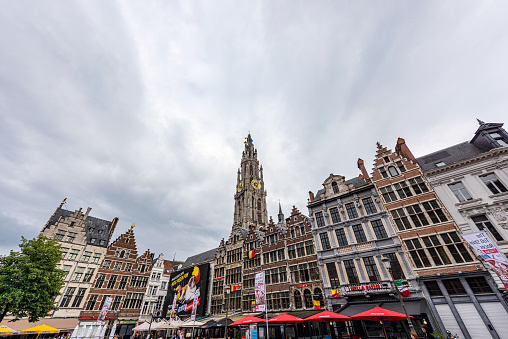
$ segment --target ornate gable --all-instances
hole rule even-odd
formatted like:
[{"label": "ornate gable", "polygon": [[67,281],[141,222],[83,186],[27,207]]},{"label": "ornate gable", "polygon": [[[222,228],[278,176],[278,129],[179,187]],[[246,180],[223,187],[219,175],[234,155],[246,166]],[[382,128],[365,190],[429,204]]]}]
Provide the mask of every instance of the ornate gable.
[{"label": "ornate gable", "polygon": [[327,199],[331,197],[340,195],[346,192],[348,192],[354,189],[354,184],[347,184],[345,177],[340,175],[336,175],[332,173],[323,183],[323,188],[324,186],[325,192],[321,198]]}]

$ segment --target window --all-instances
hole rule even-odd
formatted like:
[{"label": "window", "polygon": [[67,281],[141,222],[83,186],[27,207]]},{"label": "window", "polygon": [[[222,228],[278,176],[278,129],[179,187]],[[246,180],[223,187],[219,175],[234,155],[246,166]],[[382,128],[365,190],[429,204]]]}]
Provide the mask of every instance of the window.
[{"label": "window", "polygon": [[440,289],[438,284],[437,281],[428,281],[424,283],[428,291],[431,296],[441,296],[443,295],[441,289]]},{"label": "window", "polygon": [[432,235],[430,236],[422,237],[421,239],[425,245],[434,262],[436,266],[452,264],[442,245],[437,235]]},{"label": "window", "polygon": [[106,276],[106,274],[101,273],[99,274],[98,275],[95,284],[94,288],[102,288],[102,286],[105,280]]},{"label": "window", "polygon": [[119,308],[122,296],[115,296],[115,297],[112,303],[111,308],[113,310],[118,310]]},{"label": "window", "polygon": [[377,210],[372,198],[370,197],[369,197],[362,200],[365,210],[367,214],[372,214],[377,213]]},{"label": "window", "polygon": [[340,214],[340,213],[337,207],[334,207],[330,209],[330,212],[332,220],[333,223],[337,223],[341,221]]},{"label": "window", "polygon": [[62,259],[64,259],[66,255],[69,250],[69,248],[67,248],[61,247],[60,250],[62,254]]},{"label": "window", "polygon": [[396,164],[398,168],[401,173],[406,172],[405,166],[403,165],[402,161],[397,161]]},{"label": "window", "polygon": [[505,240],[503,238],[497,230],[491,223],[488,218],[484,215],[480,215],[471,218],[479,230],[483,230],[488,229],[497,241],[501,241]]},{"label": "window", "polygon": [[323,250],[327,250],[331,248],[328,236],[329,235],[325,232],[326,233],[320,233],[320,236],[322,247]]},{"label": "window", "polygon": [[128,276],[122,276],[118,287],[118,290],[122,290],[125,289],[126,286],[128,281]]},{"label": "window", "polygon": [[65,236],[66,232],[63,230],[57,230],[56,235],[55,233],[54,239],[58,241],[62,241],[64,236]]},{"label": "window", "polygon": [[105,303],[106,299],[110,297],[110,295],[103,295],[102,298],[99,308],[99,310],[102,310]]},{"label": "window", "polygon": [[103,246],[106,245],[106,240],[99,240],[99,245]]},{"label": "window", "polygon": [[120,248],[116,248],[116,250],[114,256],[116,257],[120,257],[120,252],[123,250]]},{"label": "window", "polygon": [[72,266],[70,265],[63,265],[62,270],[68,274],[69,273]]},{"label": "window", "polygon": [[289,259],[293,259],[296,258],[296,254],[295,245],[289,245],[288,248],[288,255]]},{"label": "window", "polygon": [[76,289],[75,287],[69,287],[64,294],[60,302],[60,307],[64,308],[68,307],[71,300],[73,296]]},{"label": "window", "polygon": [[447,219],[444,213],[439,205],[436,200],[432,200],[427,202],[423,202],[422,204],[427,212],[427,213],[433,222],[434,223],[438,223],[442,222],[447,221]]},{"label": "window", "polygon": [[130,272],[132,269],[133,264],[131,263],[127,263],[125,267],[125,271],[128,272]]},{"label": "window", "polygon": [[80,281],[85,269],[85,267],[80,267],[78,266],[75,271],[71,280],[74,281]]},{"label": "window", "polygon": [[472,197],[461,182],[456,182],[458,183],[450,184],[448,185],[450,189],[459,201],[459,202],[463,202],[468,200],[472,200]]},{"label": "window", "polygon": [[364,257],[363,259],[364,263],[369,279],[369,281],[373,282],[380,281],[380,277],[375,261],[373,257]]},{"label": "window", "polygon": [[389,166],[388,169],[389,172],[392,177],[399,175],[398,171],[397,170],[394,166]]},{"label": "window", "polygon": [[380,167],[379,170],[379,171],[383,178],[388,178],[388,175],[384,167]]},{"label": "window", "polygon": [[348,278],[350,284],[358,284],[359,282],[358,276],[357,274],[355,265],[353,259],[349,260],[345,260],[343,261],[345,268],[346,274]]},{"label": "window", "polygon": [[494,195],[502,192],[507,192],[507,191],[506,187],[502,184],[494,173],[492,173],[480,177],[481,179]]},{"label": "window", "polygon": [[312,262],[308,264],[308,265],[310,273],[310,279],[313,280],[318,280],[320,279],[319,270],[317,263],[318,262]]},{"label": "window", "polygon": [[74,241],[77,234],[78,233],[69,232],[67,236],[66,241],[72,243]]},{"label": "window", "polygon": [[161,290],[166,290],[167,288],[167,282],[163,281],[161,284]]},{"label": "window", "polygon": [[387,186],[385,187],[380,188],[380,191],[386,203],[387,203],[398,200],[391,186]]},{"label": "window", "polygon": [[74,308],[80,308],[81,303],[83,298],[86,291],[86,288],[79,288],[77,293],[75,297],[71,307]]},{"label": "window", "polygon": [[102,268],[105,269],[109,269],[111,264],[111,260],[104,260]]},{"label": "window", "polygon": [[95,270],[94,268],[88,268],[85,274],[84,275],[83,282],[90,282]]},{"label": "window", "polygon": [[[315,254],[314,244],[312,240],[308,240],[310,241],[305,241],[305,247],[306,253],[307,255],[311,255]],[[284,254],[284,252],[281,253]]]},{"label": "window", "polygon": [[386,157],[383,157],[383,159],[385,163],[389,163],[390,161],[389,157],[388,156],[384,156]]},{"label": "window", "polygon": [[121,270],[122,266],[123,263],[119,261],[117,262],[115,262],[114,269],[115,270]]},{"label": "window", "polygon": [[347,238],[345,232],[346,231],[343,228],[335,230],[339,246],[347,246],[348,244]]},{"label": "window", "polygon": [[300,277],[300,281],[302,282],[306,282],[310,280],[310,277],[308,269],[308,264],[299,264],[298,267]]},{"label": "window", "polygon": [[393,210],[392,209],[391,214],[399,230],[400,231],[404,231],[404,230],[412,228],[412,227],[407,217],[403,208],[398,208],[400,209]]},{"label": "window", "polygon": [[338,274],[337,272],[335,263],[331,262],[333,263],[327,263],[326,266],[329,279],[331,286],[336,288],[336,285],[338,285],[337,280],[338,282]]},{"label": "window", "polygon": [[99,253],[95,253],[92,258],[91,264],[92,263],[98,263],[101,257],[101,254]]},{"label": "window", "polygon": [[302,300],[300,291],[296,290],[295,290],[294,294],[295,306],[296,309],[301,309],[302,307]]},{"label": "window", "polygon": [[363,229],[362,225],[354,225],[352,227],[356,240],[357,243],[362,243],[367,242],[367,239]]},{"label": "window", "polygon": [[152,293],[152,295],[156,295],[157,294],[158,286],[153,286]]},{"label": "window", "polygon": [[95,244],[96,242],[96,238],[90,238],[90,242],[91,244]]},{"label": "window", "polygon": [[402,199],[413,196],[413,195],[410,189],[405,181],[404,181],[394,184],[394,187],[400,199]]},{"label": "window", "polygon": [[429,223],[425,216],[425,215],[418,204],[406,207],[406,209],[413,222],[416,227],[420,227],[424,226],[429,225]]},{"label": "window", "polygon": [[404,241],[412,258],[414,263],[417,268],[428,267],[432,266],[431,265],[426,253],[421,245],[421,244],[418,238],[413,239]]},{"label": "window", "polygon": [[70,252],[69,257],[66,259],[71,260],[75,260],[78,254],[79,254],[79,250],[77,249],[72,249]]},{"label": "window", "polygon": [[92,254],[92,252],[86,251],[85,251],[82,256],[81,259],[82,262],[87,262],[89,261]]},{"label": "window", "polygon": [[313,308],[313,302],[312,295],[310,291],[311,290],[305,289],[304,292],[304,298],[305,308]]},{"label": "window", "polygon": [[381,239],[387,238],[388,236],[385,229],[383,224],[381,220],[375,220],[370,222],[373,228],[375,235],[378,240]]},{"label": "window", "polygon": [[316,223],[318,227],[322,227],[325,226],[325,222],[323,217],[323,213],[321,211],[316,213],[315,212],[316,222]]},{"label": "window", "polygon": [[485,293],[493,293],[493,292],[489,285],[484,277],[478,276],[480,277],[472,277],[466,278],[466,280],[471,289],[474,294]]},{"label": "window", "polygon": [[454,259],[457,263],[468,262],[474,261],[473,259],[460,239],[456,232],[445,233],[441,234],[441,237],[446,245],[446,246],[452,255]]},{"label": "window", "polygon": [[124,301],[123,308],[132,309],[138,308],[138,310],[141,306],[142,300],[144,294],[142,293],[137,293],[127,292]]},{"label": "window", "polygon": [[339,189],[337,184],[336,182],[332,182],[332,187],[334,194],[338,194],[339,193]]},{"label": "window", "polygon": [[442,280],[442,282],[447,291],[449,295],[455,295],[466,294],[466,292],[462,284],[459,279],[445,279],[447,280]]},{"label": "window", "polygon": [[89,297],[87,304],[85,308],[85,310],[93,310],[97,301],[98,295],[96,294],[91,294]]},{"label": "window", "polygon": [[111,276],[107,285],[107,289],[114,289],[118,275],[111,275]]},{"label": "window", "polygon": [[302,257],[306,255],[305,254],[304,244],[302,241],[301,243],[297,243],[296,246],[297,255],[298,257]]},{"label": "window", "polygon": [[397,280],[404,279],[405,277],[404,273],[401,266],[396,254],[394,253],[389,253],[384,255],[390,259],[391,267],[391,272],[393,279]]},{"label": "window", "polygon": [[408,180],[415,194],[419,194],[424,193],[430,191],[421,177],[416,177]]},{"label": "window", "polygon": [[508,146],[508,143],[505,141],[503,136],[496,132],[492,133],[489,133],[489,136],[495,140],[501,147],[505,147]]},{"label": "window", "polygon": [[438,167],[442,167],[446,165],[443,161],[441,161],[434,164],[436,165],[434,166]]},{"label": "window", "polygon": [[345,204],[346,209],[349,219],[351,219],[358,218],[358,214],[353,202]]}]

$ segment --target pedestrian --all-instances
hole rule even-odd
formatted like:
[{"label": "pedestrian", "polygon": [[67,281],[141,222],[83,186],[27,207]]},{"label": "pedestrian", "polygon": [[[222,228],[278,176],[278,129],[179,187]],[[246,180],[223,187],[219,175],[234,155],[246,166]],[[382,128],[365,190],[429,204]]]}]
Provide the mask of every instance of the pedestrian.
[{"label": "pedestrian", "polygon": [[421,325],[421,329],[424,335],[424,338],[427,339],[435,339],[433,335],[432,336],[431,331],[428,326],[424,325]]},{"label": "pedestrian", "polygon": [[418,339],[418,335],[414,332],[410,332],[411,338],[412,339]]}]

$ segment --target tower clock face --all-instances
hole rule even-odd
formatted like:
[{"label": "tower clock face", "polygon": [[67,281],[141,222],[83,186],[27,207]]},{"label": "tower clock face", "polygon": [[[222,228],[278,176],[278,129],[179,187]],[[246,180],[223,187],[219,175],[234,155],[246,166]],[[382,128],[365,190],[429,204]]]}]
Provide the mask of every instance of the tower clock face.
[{"label": "tower clock face", "polygon": [[237,187],[237,192],[241,192],[241,191],[243,188],[243,184],[244,183],[240,182]]},{"label": "tower clock face", "polygon": [[254,179],[251,182],[252,187],[257,190],[259,190],[261,187],[261,185],[258,180]]}]

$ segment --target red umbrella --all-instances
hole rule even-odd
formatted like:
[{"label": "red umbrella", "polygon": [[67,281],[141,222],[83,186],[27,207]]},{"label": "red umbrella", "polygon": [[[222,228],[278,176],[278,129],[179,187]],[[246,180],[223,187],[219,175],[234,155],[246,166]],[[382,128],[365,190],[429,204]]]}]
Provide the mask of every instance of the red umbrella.
[{"label": "red umbrella", "polygon": [[[389,310],[377,306],[372,309],[365,311],[355,315],[351,316],[354,320],[361,320],[380,321],[382,325],[386,338],[388,338],[383,320],[384,321],[395,321],[406,320],[407,318],[405,314],[400,313]],[[414,319],[410,315],[409,318]]]},{"label": "red umbrella", "polygon": [[288,323],[292,323],[299,322],[303,321],[303,319],[290,315],[286,313],[282,313],[282,314],[273,318],[267,321],[270,323],[281,324]]},{"label": "red umbrella", "polygon": [[304,320],[304,321],[309,322],[335,322],[353,320],[350,317],[339,314],[325,310],[325,311],[316,314],[312,316],[305,319]]},{"label": "red umbrella", "polygon": [[249,315],[232,323],[228,326],[236,326],[247,325],[253,323],[258,323],[265,322],[265,320],[260,318],[254,317]]}]

